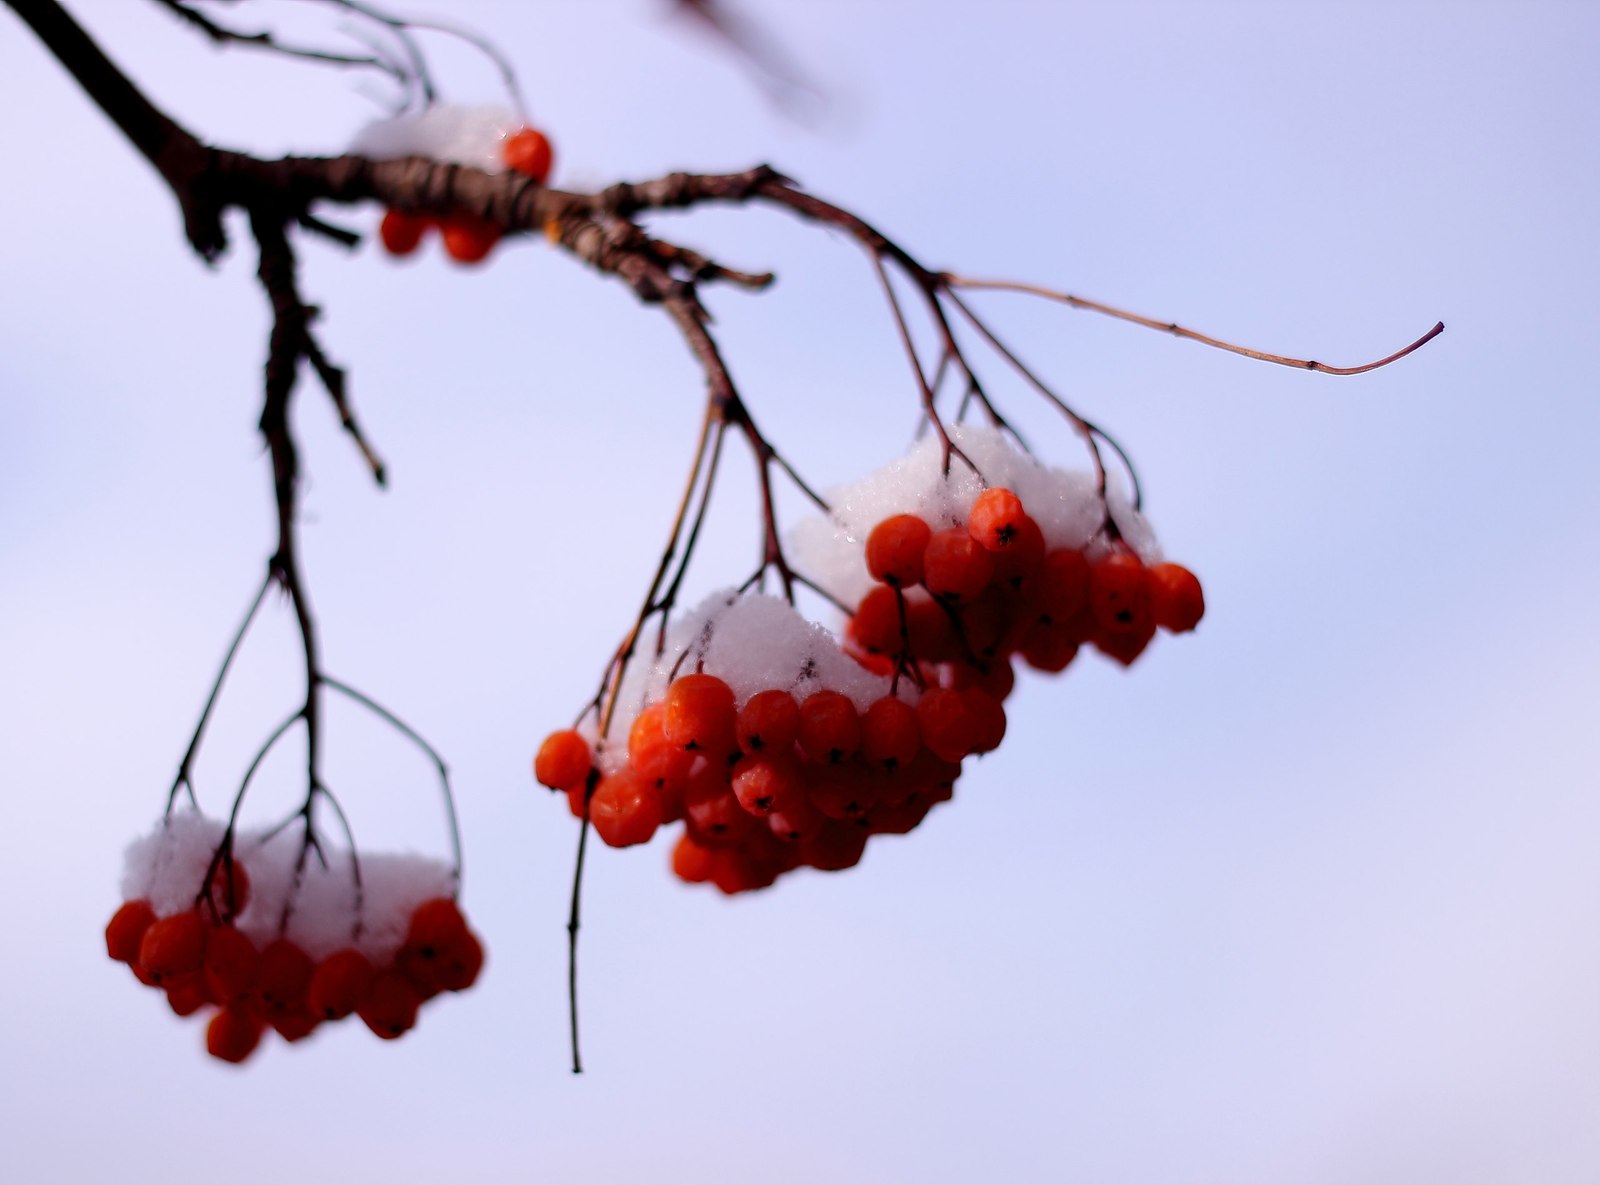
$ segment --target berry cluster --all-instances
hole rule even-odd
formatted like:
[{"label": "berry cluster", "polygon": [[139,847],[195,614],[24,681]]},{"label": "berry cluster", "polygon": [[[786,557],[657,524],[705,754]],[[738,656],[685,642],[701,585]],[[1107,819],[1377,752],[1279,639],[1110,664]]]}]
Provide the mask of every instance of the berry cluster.
[{"label": "berry cluster", "polygon": [[962,524],[936,531],[917,514],[898,514],[879,521],[868,535],[864,556],[875,586],[861,599],[846,634],[865,662],[888,671],[914,666],[930,697],[947,690],[980,687],[1003,699],[1013,686],[1010,658],[1016,654],[1037,671],[1059,672],[1067,666],[1087,643],[1126,666],[1139,657],[1160,627],[1176,633],[1194,629],[1204,612],[1201,585],[1189,570],[1168,562],[1149,566],[1125,543],[1100,541],[1090,549],[1048,546],[1043,531],[1011,490],[992,486],[976,497]]},{"label": "berry cluster", "polygon": [[243,858],[206,859],[207,871],[180,898],[176,882],[192,872],[199,837],[216,832],[188,820],[130,851],[130,879],[144,878],[148,892],[126,899],[105,929],[107,954],[129,966],[140,982],[163,992],[174,1013],[184,1018],[209,1009],[205,1046],[212,1056],[236,1064],[250,1057],[270,1027],[288,1042],[298,1042],[325,1023],[356,1015],[381,1039],[396,1039],[415,1026],[420,1006],[441,993],[471,988],[483,967],[484,951],[452,895],[429,896],[413,903],[395,889],[405,880],[412,880],[410,896],[437,890],[437,878],[417,879],[408,873],[416,858],[373,859],[372,901],[346,896],[344,908],[328,909],[331,896],[301,873],[300,887],[309,889],[300,911],[285,914],[280,902],[296,899],[296,886],[284,883],[284,845],[258,847],[250,855],[263,886],[257,888]]},{"label": "berry cluster", "polygon": [[800,530],[792,544],[812,579],[853,606],[841,643],[775,598],[735,593],[716,595],[669,630],[654,666],[635,664],[613,689],[605,728],[592,724],[551,734],[537,752],[535,777],[566,795],[573,815],[589,818],[603,842],[619,847],[648,842],[663,825],[683,821],[671,866],[684,881],[712,883],[728,894],[763,887],[802,865],[830,871],[855,865],[872,835],[909,832],[938,804],[951,798],[965,758],[993,751],[1005,736],[1015,657],[1038,671],[1061,672],[1087,644],[1127,666],[1144,651],[1158,630],[1192,631],[1204,612],[1200,584],[1187,569],[1160,561],[1144,520],[1127,502],[1092,479],[1043,468],[992,431],[960,429],[964,473],[947,472],[936,441],[830,499],[831,513]]},{"label": "berry cluster", "polygon": [[[442,218],[390,208],[385,213],[379,225],[379,238],[385,250],[393,256],[402,257],[415,253],[430,230],[438,229],[446,254],[460,263],[475,264],[485,260],[501,238],[501,230],[496,224],[471,212],[459,210]],[[503,167],[530,177],[542,185],[547,178],[553,162],[552,146],[546,136],[536,129],[524,127],[507,135],[500,149]]]},{"label": "berry cluster", "polygon": [[984,732],[960,732],[952,715],[925,696],[915,703],[887,691],[859,711],[850,695],[825,687],[800,697],[783,687],[764,688],[739,701],[727,681],[702,671],[676,677],[665,695],[632,719],[624,764],[604,774],[594,767],[588,743],[575,729],[553,733],[541,746],[534,765],[539,782],[566,793],[573,814],[582,816],[587,795],[589,816],[601,840],[616,848],[647,842],[664,823],[685,822],[673,853],[672,868],[686,882],[711,882],[727,894],[767,886],[783,873],[802,866],[832,871],[856,865],[871,835],[909,832],[935,804],[950,799],[962,756],[996,746],[1005,724],[999,701],[974,688]]}]

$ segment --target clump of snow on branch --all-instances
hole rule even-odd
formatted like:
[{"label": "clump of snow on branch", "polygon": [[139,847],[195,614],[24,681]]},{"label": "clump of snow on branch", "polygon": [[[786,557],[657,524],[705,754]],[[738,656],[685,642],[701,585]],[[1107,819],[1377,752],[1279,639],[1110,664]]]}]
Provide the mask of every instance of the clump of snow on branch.
[{"label": "clump of snow on branch", "polygon": [[[250,888],[248,899],[234,924],[260,947],[284,935],[315,960],[352,945],[380,967],[391,963],[405,938],[413,911],[423,902],[455,893],[455,877],[448,863],[414,854],[366,854],[359,857],[360,889],[358,894],[350,850],[323,843],[326,867],[313,851],[306,852],[296,888],[296,865],[301,857],[301,827],[292,825],[270,836],[266,831],[237,831],[233,845],[233,860],[244,869]],[[192,909],[225,832],[225,822],[191,811],[176,812],[126,850],[122,889],[124,900],[147,899],[158,918]],[[293,895],[286,930],[280,930],[285,904]]]},{"label": "clump of snow on branch", "polygon": [[506,168],[501,149],[505,138],[523,126],[523,121],[507,108],[496,106],[440,105],[370,123],[356,135],[348,151],[380,161],[415,156],[497,173]]},{"label": "clump of snow on branch", "polygon": [[1087,551],[1092,560],[1098,553],[1096,538],[1107,509],[1126,543],[1148,564],[1160,561],[1160,551],[1147,520],[1135,510],[1115,474],[1109,477],[1105,503],[1100,500],[1094,476],[1086,471],[1068,471],[1044,465],[1020,449],[1003,431],[986,425],[952,425],[949,437],[977,469],[954,457],[946,477],[940,442],[932,433],[919,440],[907,454],[859,480],[826,492],[831,513],[811,516],[797,524],[789,539],[789,554],[796,567],[846,604],[856,604],[874,586],[865,561],[865,542],[875,525],[897,514],[917,514],[935,530],[966,525],[968,511],[985,486],[1010,488],[1039,526],[1048,547]]}]

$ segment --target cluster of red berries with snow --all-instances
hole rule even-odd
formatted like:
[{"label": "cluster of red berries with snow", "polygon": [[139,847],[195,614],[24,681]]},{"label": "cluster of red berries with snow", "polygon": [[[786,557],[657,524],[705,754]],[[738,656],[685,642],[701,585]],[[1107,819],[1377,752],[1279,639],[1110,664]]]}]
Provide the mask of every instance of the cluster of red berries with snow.
[{"label": "cluster of red berries with snow", "polygon": [[799,866],[835,871],[857,864],[872,835],[908,833],[939,803],[950,799],[964,759],[994,750],[1003,740],[1016,656],[1038,671],[1061,672],[1087,643],[1126,666],[1144,651],[1158,630],[1192,631],[1204,611],[1200,583],[1184,568],[1160,561],[1146,523],[1128,503],[1084,476],[1043,468],[994,431],[966,428],[955,433],[962,458],[948,474],[938,441],[925,441],[906,458],[830,498],[831,514],[803,526],[791,543],[809,578],[854,606],[842,645],[783,601],[760,595],[719,593],[669,631],[660,658],[624,674],[604,739],[596,723],[549,735],[535,757],[535,778],[566,795],[573,815],[589,818],[603,842],[619,847],[647,842],[665,823],[684,822],[671,864],[683,881],[711,882],[727,894],[763,887]]},{"label": "cluster of red berries with snow", "polygon": [[[423,111],[372,124],[358,136],[351,150],[378,160],[420,156],[495,172],[509,169],[544,185],[553,165],[553,146],[541,130],[521,124],[501,109],[435,105]],[[399,258],[413,254],[431,231],[438,229],[446,255],[460,263],[473,264],[484,261],[502,237],[498,225],[464,209],[442,217],[391,208],[386,211],[379,225],[379,238],[386,252]]]},{"label": "cluster of red berries with snow", "polygon": [[444,864],[414,856],[368,856],[354,866],[351,854],[325,851],[323,860],[308,860],[296,841],[283,832],[263,836],[237,835],[224,853],[224,825],[192,813],[175,815],[129,849],[123,903],[105,928],[107,952],[114,961],[128,964],[139,981],[164,993],[171,1008],[180,1018],[207,1012],[206,1047],[210,1055],[234,1064],[248,1059],[270,1028],[289,1043],[299,1041],[324,1024],[357,1015],[380,1039],[396,1039],[415,1026],[421,1005],[443,992],[469,989],[481,971],[485,953],[453,896],[454,876]]}]

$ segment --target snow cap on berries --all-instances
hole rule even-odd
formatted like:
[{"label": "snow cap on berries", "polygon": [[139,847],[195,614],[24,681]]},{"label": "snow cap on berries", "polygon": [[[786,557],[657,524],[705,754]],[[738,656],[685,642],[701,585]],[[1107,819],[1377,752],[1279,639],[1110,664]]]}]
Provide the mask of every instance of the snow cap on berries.
[{"label": "snow cap on berries", "polygon": [[398,159],[413,156],[479,169],[488,172],[500,172],[506,167],[501,154],[504,138],[524,125],[522,120],[509,110],[499,106],[469,106],[437,104],[421,110],[370,123],[353,138],[349,152],[379,160]]},{"label": "snow cap on berries", "polygon": [[[285,935],[315,961],[343,947],[354,946],[376,964],[390,963],[404,941],[413,910],[425,900],[454,895],[455,884],[451,868],[442,861],[413,854],[365,854],[359,860],[361,885],[359,911],[350,851],[325,844],[326,867],[312,854],[305,860]],[[225,823],[192,811],[177,812],[127,849],[122,884],[124,900],[147,899],[159,918],[192,909],[225,829]],[[234,923],[261,948],[279,936],[279,921],[294,884],[301,830],[293,825],[269,837],[263,831],[235,833],[232,858],[247,871],[250,897]]]},{"label": "snow cap on berries", "polygon": [[[929,433],[905,455],[856,482],[828,491],[829,515],[814,515],[798,524],[790,539],[791,559],[814,580],[847,603],[856,604],[874,585],[865,563],[865,543],[875,525],[897,514],[914,514],[936,531],[965,525],[971,505],[987,486],[1011,489],[1040,528],[1047,547],[1081,550],[1090,545],[1105,516],[1093,474],[1046,467],[1019,449],[1003,431],[986,425],[951,425],[949,436],[979,471],[954,457],[946,477],[940,441]],[[1161,554],[1146,519],[1134,509],[1116,474],[1108,476],[1107,505],[1124,540],[1147,563],[1157,563]]]},{"label": "snow cap on berries", "polygon": [[[700,670],[726,681],[739,706],[761,690],[782,689],[801,699],[823,688],[847,695],[859,712],[889,692],[890,679],[868,672],[842,651],[833,633],[804,617],[782,598],[761,594],[742,594],[730,589],[714,593],[692,611],[680,617],[668,631],[664,651],[654,663],[634,662],[620,689],[607,744],[596,746],[600,769],[610,773],[626,764],[626,738],[633,719],[645,708],[664,698],[673,678]],[[902,693],[915,694],[908,681],[902,680]]]}]

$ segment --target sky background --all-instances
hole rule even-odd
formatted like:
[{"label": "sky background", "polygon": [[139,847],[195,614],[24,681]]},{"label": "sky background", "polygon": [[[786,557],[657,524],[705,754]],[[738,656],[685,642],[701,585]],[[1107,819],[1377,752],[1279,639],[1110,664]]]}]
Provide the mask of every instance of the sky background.
[{"label": "sky background", "polygon": [[[1060,679],[1022,678],[1005,746],[964,773],[954,802],[844,875],[799,874],[736,901],[670,879],[666,845],[597,854],[587,885],[583,977],[587,1075],[567,1073],[563,927],[575,825],[527,773],[537,740],[575,715],[645,588],[693,442],[703,381],[664,316],[536,242],[507,247],[483,270],[303,245],[304,286],[393,483],[375,492],[320,392],[306,384],[295,408],[308,476],[302,544],[330,671],[395,707],[449,757],[467,842],[465,906],[490,946],[485,978],[390,1045],[351,1022],[233,1070],[203,1056],[201,1031],[103,957],[124,845],[153,826],[212,673],[273,543],[267,467],[255,428],[267,319],[246,248],[209,273],[185,248],[170,195],[8,10],[0,13],[0,548],[0,761],[9,785],[0,856],[10,969],[0,983],[0,1136],[14,1181],[769,1182],[1590,1185],[1600,1177],[1600,547],[1594,323],[1600,262],[1600,10],[1588,4],[745,2],[829,97],[810,124],[784,118],[732,58],[653,2],[451,4],[512,57],[566,187],[766,162],[871,220],[933,267],[1047,283],[1263,348],[1347,365],[1387,354],[1442,318],[1446,335],[1391,369],[1347,380],[1262,365],[1064,308],[997,293],[980,302],[1007,340],[1133,452],[1165,550],[1204,579],[1210,611],[1196,635],[1159,641],[1131,673],[1085,658]],[[909,441],[918,398],[866,258],[850,243],[771,211],[735,208],[655,221],[684,241],[781,280],[769,294],[709,293],[721,344],[757,418],[808,478],[823,486],[875,469]],[[210,48],[148,3],[76,0],[74,10],[155,99],[203,137],[260,153],[337,151],[375,110],[352,75]],[[328,767],[367,849],[445,850],[429,769],[397,738],[341,707],[330,721]],[[198,769],[207,805],[222,812],[254,748],[300,694],[288,613],[275,609],[246,647]],[[756,556],[748,464],[736,453],[692,585],[700,593],[744,576]],[[991,365],[998,398],[1058,464],[1082,464],[1071,435]],[[440,42],[435,60],[449,99],[497,98],[482,60]],[[294,751],[265,770],[263,810],[293,796]],[[216,6],[246,24],[273,5]]]}]

